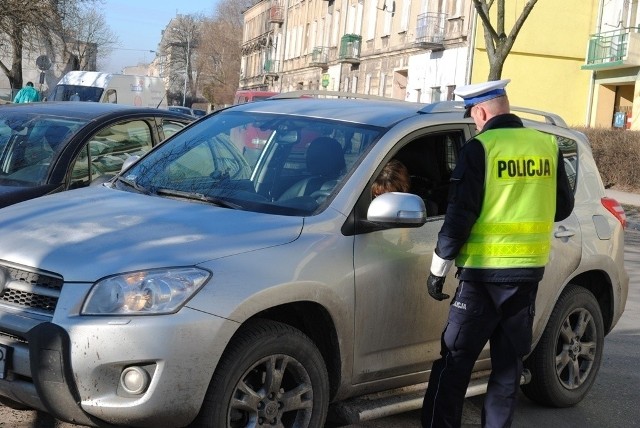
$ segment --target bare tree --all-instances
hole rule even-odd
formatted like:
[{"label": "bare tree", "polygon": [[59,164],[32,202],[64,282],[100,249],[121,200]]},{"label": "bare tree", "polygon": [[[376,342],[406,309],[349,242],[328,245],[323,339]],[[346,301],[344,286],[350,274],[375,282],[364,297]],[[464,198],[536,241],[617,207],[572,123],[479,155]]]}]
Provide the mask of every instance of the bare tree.
[{"label": "bare tree", "polygon": [[51,32],[61,28],[61,22],[57,1],[53,0],[4,0],[0,10],[0,40],[8,46],[6,53],[10,61],[0,61],[0,69],[7,77],[12,88],[21,88],[23,83],[22,73],[23,65],[23,51],[41,37],[47,37]]},{"label": "bare tree", "polygon": [[[513,46],[518,35],[523,25],[538,0],[528,0],[525,4],[518,18],[511,29],[509,36],[505,32],[505,0],[473,0],[474,6],[482,22],[484,29],[484,36],[487,53],[490,66],[488,80],[499,80],[502,74],[504,63]],[[497,3],[496,23],[495,28],[491,21],[489,12],[494,3]]]},{"label": "bare tree", "polygon": [[[194,78],[197,80],[200,71],[194,65],[193,57],[200,43],[201,37],[201,33],[200,29],[204,18],[199,15],[180,15],[171,21],[171,25],[167,30],[162,40],[161,53],[167,60],[165,64],[169,78],[169,93],[175,93],[180,92],[182,95],[182,105],[189,105],[195,96],[194,85]],[[187,97],[189,97],[189,103],[187,103]],[[178,86],[182,85],[181,90]],[[195,78],[194,71],[196,72]]]},{"label": "bare tree", "polygon": [[256,0],[221,0],[218,4],[212,19],[206,21],[203,26],[203,32],[204,36],[198,50],[198,55],[203,61],[203,92],[208,101],[216,105],[231,103],[235,92],[239,85],[240,71],[241,49],[244,22],[243,12],[254,4]]},{"label": "bare tree", "polygon": [[0,44],[5,45],[2,58],[10,58],[4,61],[0,59],[0,69],[7,77],[11,87],[17,89],[23,86],[23,58],[25,51],[33,51],[42,50],[53,53],[61,62],[66,64],[71,58],[64,41],[65,17],[81,3],[90,3],[103,0],[2,0],[2,7],[0,7]]},{"label": "bare tree", "polygon": [[106,23],[106,19],[103,13],[95,8],[80,5],[71,10],[66,15],[64,22],[65,31],[64,32],[65,45],[75,60],[79,70],[94,70],[98,68],[94,60],[101,61],[108,56],[119,42],[117,35],[114,33]]}]

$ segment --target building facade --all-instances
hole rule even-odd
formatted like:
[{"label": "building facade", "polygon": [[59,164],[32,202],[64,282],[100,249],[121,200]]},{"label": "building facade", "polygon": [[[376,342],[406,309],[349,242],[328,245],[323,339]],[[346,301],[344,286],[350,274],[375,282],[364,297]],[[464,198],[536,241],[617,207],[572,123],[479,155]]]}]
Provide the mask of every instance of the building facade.
[{"label": "building facade", "polygon": [[426,2],[415,0],[261,0],[245,12],[240,88],[279,91],[324,89],[378,95],[411,101],[428,102],[452,99],[455,86],[468,82],[471,70],[469,39],[473,25],[471,0],[443,0]]},{"label": "building facade", "polygon": [[[411,101],[428,102],[453,99],[453,91],[457,85],[487,80],[489,66],[482,25],[470,0],[261,0],[245,12],[240,89],[287,91],[302,89],[326,89],[378,95]],[[570,125],[609,127],[624,113],[627,127],[640,128],[632,113],[634,100],[640,101],[640,87],[636,88],[640,66],[640,37],[638,17],[638,0],[568,0],[563,2],[538,2],[526,20],[504,65],[502,77],[513,79],[508,90],[513,104],[559,113]],[[506,2],[505,27],[508,33],[524,7],[521,3]]]},{"label": "building facade", "polygon": [[[42,97],[46,97],[66,72],[80,69],[81,66],[88,70],[96,70],[97,50],[94,44],[88,47],[73,39],[65,44],[63,40],[56,38],[50,41],[44,40],[38,40],[33,43],[25,44],[22,56],[22,66],[23,84],[31,81]],[[4,73],[0,73],[0,100],[10,101],[21,88],[11,88],[8,77]],[[0,39],[0,60],[5,64],[10,65],[12,56],[11,43],[7,40]],[[84,53],[82,64],[75,54],[81,48]]]},{"label": "building facade", "polygon": [[[588,123],[591,76],[580,68],[585,64],[588,40],[596,25],[598,14],[598,1],[565,0],[561,2],[538,1],[524,23],[504,64],[502,76],[512,80],[508,87],[509,97],[512,104],[557,113],[571,126],[583,126]],[[489,66],[482,23],[478,19],[471,79],[472,83],[486,80],[489,72]],[[520,16],[524,2],[505,2],[505,32],[509,33],[516,19]]]},{"label": "building facade", "polygon": [[590,105],[588,124],[595,127],[613,127],[640,130],[640,70],[640,14],[638,10],[639,0],[599,0],[598,17],[594,32],[588,40],[587,58],[582,68],[591,78]]}]

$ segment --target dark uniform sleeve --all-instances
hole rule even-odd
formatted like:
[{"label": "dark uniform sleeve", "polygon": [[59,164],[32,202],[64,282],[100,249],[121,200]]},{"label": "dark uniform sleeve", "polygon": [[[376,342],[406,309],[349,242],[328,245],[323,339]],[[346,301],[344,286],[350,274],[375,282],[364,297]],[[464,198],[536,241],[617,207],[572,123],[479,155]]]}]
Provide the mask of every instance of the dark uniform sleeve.
[{"label": "dark uniform sleeve", "polygon": [[480,213],[484,196],[485,176],[485,155],[483,146],[478,140],[472,139],[464,146],[460,153],[460,157],[452,174],[449,192],[449,200],[443,225],[439,233],[437,245],[435,251],[440,258],[447,260],[453,260],[469,237],[471,229]]},{"label": "dark uniform sleeve", "polygon": [[564,158],[561,151],[559,149],[559,156],[557,172],[557,188],[555,222],[566,219],[571,213],[574,207],[574,195],[567,176],[564,162]]}]

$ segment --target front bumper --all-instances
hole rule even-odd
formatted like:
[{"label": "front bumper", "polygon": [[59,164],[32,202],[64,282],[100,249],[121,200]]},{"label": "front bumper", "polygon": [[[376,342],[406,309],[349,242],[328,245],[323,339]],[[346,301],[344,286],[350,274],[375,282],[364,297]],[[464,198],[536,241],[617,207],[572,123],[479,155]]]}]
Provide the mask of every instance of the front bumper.
[{"label": "front bumper", "polygon": [[[115,317],[85,317],[75,316],[64,318],[62,326],[54,322],[38,322],[21,336],[6,329],[7,325],[24,323],[25,317],[12,313],[1,313],[0,344],[11,350],[7,365],[7,377],[0,381],[0,395],[16,403],[46,412],[63,421],[92,426],[183,426],[189,423],[198,413],[212,375],[224,347],[237,327],[235,323],[198,311],[184,308],[176,314],[159,316]],[[141,393],[129,394],[122,386],[121,377],[123,369],[139,366],[149,374],[147,385]]]}]

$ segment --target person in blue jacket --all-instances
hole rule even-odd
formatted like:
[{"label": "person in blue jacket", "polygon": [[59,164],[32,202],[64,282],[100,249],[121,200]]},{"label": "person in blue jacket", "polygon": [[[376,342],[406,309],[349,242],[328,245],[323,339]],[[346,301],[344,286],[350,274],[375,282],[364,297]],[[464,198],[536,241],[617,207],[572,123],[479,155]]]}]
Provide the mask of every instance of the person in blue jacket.
[{"label": "person in blue jacket", "polygon": [[13,101],[15,103],[24,103],[35,102],[39,101],[39,96],[38,92],[34,87],[33,83],[29,81],[24,88],[21,89],[16,95]]},{"label": "person in blue jacket", "polygon": [[505,87],[511,81],[507,79],[464,86],[456,89],[455,94],[463,98],[466,110],[465,116],[473,119],[479,133],[462,147],[460,157],[452,174],[449,201],[432,260],[427,286],[429,295],[436,300],[449,299],[443,290],[446,275],[454,263],[457,268],[458,287],[450,303],[448,320],[441,337],[441,357],[433,363],[422,411],[422,425],[427,428],[460,427],[465,394],[475,362],[486,343],[490,342],[491,364],[492,368],[482,411],[482,427],[511,427],[524,358],[530,351],[537,290],[549,258],[554,222],[563,220],[571,214],[574,204],[573,193],[566,175],[563,156],[554,136],[524,127],[521,118],[511,113]]}]

